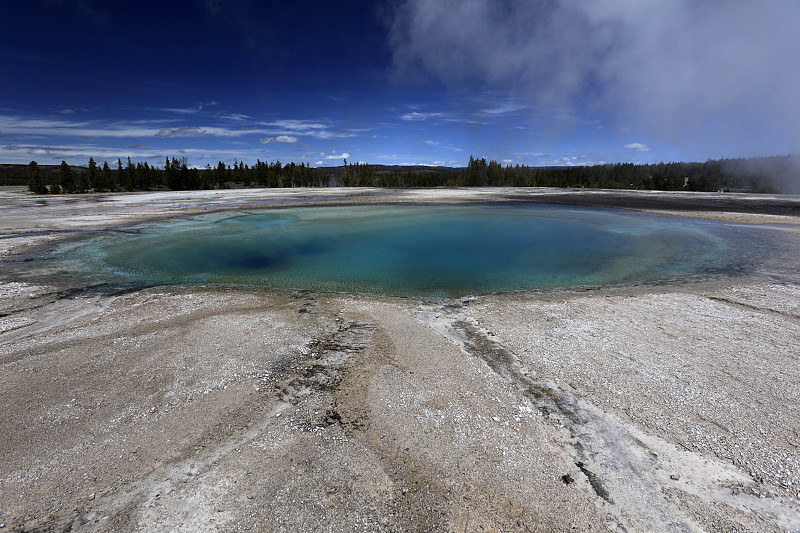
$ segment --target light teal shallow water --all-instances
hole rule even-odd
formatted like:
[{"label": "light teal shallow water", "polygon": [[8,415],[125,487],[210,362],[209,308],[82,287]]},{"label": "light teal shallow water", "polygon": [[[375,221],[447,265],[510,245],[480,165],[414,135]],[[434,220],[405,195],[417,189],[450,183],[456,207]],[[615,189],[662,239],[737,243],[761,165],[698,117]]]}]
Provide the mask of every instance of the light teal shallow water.
[{"label": "light teal shallow water", "polygon": [[86,282],[124,287],[166,284],[203,284],[416,296],[456,296],[559,287],[619,285],[674,280],[734,270],[752,259],[752,246],[735,229],[716,223],[661,217],[614,210],[533,204],[461,206],[372,206],[296,208],[209,215],[133,227],[74,242],[54,250],[46,259],[50,272],[86,278]]}]

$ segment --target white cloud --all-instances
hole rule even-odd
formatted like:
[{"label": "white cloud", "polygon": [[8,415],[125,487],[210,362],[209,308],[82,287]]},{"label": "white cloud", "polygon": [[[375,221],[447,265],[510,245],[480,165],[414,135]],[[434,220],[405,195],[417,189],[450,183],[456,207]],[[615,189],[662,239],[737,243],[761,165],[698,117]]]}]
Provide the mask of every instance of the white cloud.
[{"label": "white cloud", "polygon": [[221,115],[221,118],[231,120],[239,121],[248,120],[252,120],[252,117],[244,114],[238,113],[233,113],[231,114],[227,114]]},{"label": "white cloud", "polygon": [[235,137],[269,132],[256,129],[232,129],[216,126],[184,126],[171,128],[165,127],[171,121],[159,120],[115,121],[72,121],[68,119],[58,119],[36,118],[6,115],[0,115],[0,132],[7,135],[32,135],[38,137],[50,135],[62,137],[66,136],[84,138],[90,137],[101,138],[133,138],[156,137],[162,138],[183,137],[206,137],[210,136]]},{"label": "white cloud", "polygon": [[315,166],[320,166],[324,164],[324,162],[320,160],[314,163]]},{"label": "white cloud", "polygon": [[37,136],[50,135],[69,135],[79,137],[133,137],[154,136],[162,127],[157,123],[149,127],[136,122],[122,123],[107,123],[99,121],[75,121],[22,117],[0,115],[0,131],[8,135],[33,135]]},{"label": "white cloud", "polygon": [[[159,118],[124,121],[116,120],[80,120],[71,115],[56,118],[7,113],[0,113],[0,133],[14,139],[14,143],[19,145],[60,144],[69,140],[132,139],[140,140],[149,138],[166,139],[197,138],[236,138],[253,136],[264,144],[275,143],[298,144],[303,134],[318,139],[335,139],[353,137],[357,135],[351,130],[338,131],[332,126],[320,121],[283,119],[271,122],[248,121],[245,115],[225,115],[208,116],[205,124],[181,124],[181,120]],[[124,146],[136,144],[129,141]],[[210,102],[201,106],[214,105]]]},{"label": "white cloud", "polygon": [[7,162],[29,162],[32,158],[45,164],[49,161],[57,161],[66,160],[73,164],[85,164],[88,158],[92,157],[96,160],[115,160],[119,157],[123,158],[128,157],[140,159],[161,158],[164,152],[151,149],[147,150],[116,147],[109,147],[89,145],[5,145],[0,148],[0,160]]},{"label": "white cloud", "polygon": [[[356,136],[357,130],[340,128],[336,123],[325,121],[283,119],[266,122],[253,120],[244,115],[217,114],[204,113],[196,116],[164,118],[164,113],[154,114],[164,110],[147,109],[141,115],[149,118],[129,120],[86,119],[85,115],[67,114],[32,115],[0,110],[0,133],[9,140],[7,146],[0,145],[0,161],[26,163],[31,160],[54,161],[66,160],[73,164],[84,164],[89,157],[116,161],[117,157],[130,157],[137,160],[157,159],[186,151],[199,164],[231,159],[253,161],[259,156],[263,159],[264,148],[255,148],[252,143],[258,139],[263,144],[284,143],[280,146],[295,145],[295,149],[314,154],[320,147],[301,145],[306,136],[317,139],[336,139]],[[307,156],[321,161],[350,160],[351,153],[328,152],[332,155]],[[193,119],[203,117],[202,122]]]},{"label": "white cloud", "polygon": [[267,128],[269,132],[278,135],[288,135],[292,136],[301,135],[310,136],[315,138],[324,140],[353,137],[356,135],[351,131],[333,131],[333,126],[320,122],[304,120],[285,119],[268,122],[258,122],[259,126]]},{"label": "white cloud", "polygon": [[647,145],[640,143],[632,143],[624,145],[624,148],[632,150],[639,152],[646,152],[650,151],[650,149]]},{"label": "white cloud", "polygon": [[441,143],[431,140],[424,140],[425,144],[432,146],[437,146]]},{"label": "white cloud", "polygon": [[204,129],[196,127],[179,127],[181,128],[167,129],[162,129],[154,135],[160,138],[183,137],[207,137],[212,135]]},{"label": "white cloud", "polygon": [[303,131],[324,130],[329,128],[329,126],[323,123],[304,120],[284,119],[282,120],[278,120],[271,122],[261,122],[260,124],[264,126],[294,131]]},{"label": "white cloud", "polygon": [[299,143],[301,139],[299,137],[286,135],[278,135],[280,136],[259,139],[259,142],[263,144],[278,143],[289,143],[294,144]]},{"label": "white cloud", "polygon": [[424,113],[413,111],[405,114],[400,117],[402,120],[411,121],[422,121],[431,119],[436,118],[443,117],[444,113]]},{"label": "white cloud", "polygon": [[527,106],[517,104],[510,102],[506,102],[508,103],[501,104],[491,108],[487,108],[480,111],[479,114],[486,116],[493,117],[504,115],[517,113],[519,111],[524,110]]},{"label": "white cloud", "polygon": [[514,165],[514,160],[512,159],[503,159],[502,162],[502,164],[507,166],[510,165]]},{"label": "white cloud", "polygon": [[215,101],[211,101],[206,103],[200,103],[196,106],[191,108],[163,108],[162,111],[170,112],[185,115],[198,113],[202,111],[207,107],[218,105]]},{"label": "white cloud", "polygon": [[136,146],[113,146],[94,144],[77,144],[27,145],[16,144],[0,146],[0,161],[11,163],[27,163],[33,159],[42,164],[50,164],[65,160],[71,164],[85,165],[90,157],[94,158],[98,163],[106,161],[112,166],[116,165],[117,158],[124,160],[129,157],[136,161],[151,160],[153,164],[159,165],[163,163],[164,158],[179,154],[189,156],[196,160],[215,163],[220,160],[242,160],[253,157],[252,151],[239,149],[214,149],[184,148],[167,149],[142,145]]},{"label": "white cloud", "polygon": [[479,120],[462,117],[447,117],[442,120],[447,122],[454,123],[461,123],[477,125],[486,125],[490,123],[486,120]]}]

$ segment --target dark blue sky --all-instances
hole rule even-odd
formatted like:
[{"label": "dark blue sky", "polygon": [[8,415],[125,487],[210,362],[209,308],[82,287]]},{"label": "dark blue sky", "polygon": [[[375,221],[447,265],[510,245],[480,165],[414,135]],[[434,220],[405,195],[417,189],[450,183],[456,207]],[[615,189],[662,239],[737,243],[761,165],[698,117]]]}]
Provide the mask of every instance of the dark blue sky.
[{"label": "dark blue sky", "polygon": [[511,163],[538,165],[588,164],[598,162],[692,160],[796,152],[800,141],[800,39],[795,27],[800,20],[800,2],[793,0],[711,0],[702,2],[602,0],[578,2],[487,0],[412,0],[373,2],[277,2],[202,0],[178,2],[110,2],[95,0],[5,0],[0,6],[0,162],[78,163],[129,157],[161,164],[165,157],[184,157],[199,168],[223,160],[306,162],[314,166],[341,164],[342,159],[382,164],[464,165],[471,155]]}]

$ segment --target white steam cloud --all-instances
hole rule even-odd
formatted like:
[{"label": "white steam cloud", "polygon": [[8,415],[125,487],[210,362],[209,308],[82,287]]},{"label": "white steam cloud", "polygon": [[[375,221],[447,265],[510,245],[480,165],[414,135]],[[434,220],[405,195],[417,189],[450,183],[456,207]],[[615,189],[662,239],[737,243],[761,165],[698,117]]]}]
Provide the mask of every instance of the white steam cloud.
[{"label": "white steam cloud", "polygon": [[800,30],[800,2],[793,0],[577,0],[566,2],[547,0],[406,0],[397,10],[390,38],[399,75],[411,76],[420,71],[455,84],[473,83],[491,87],[512,87],[519,99],[542,111],[558,109],[585,120],[603,117],[682,147],[701,143],[707,151],[772,153],[800,149]]}]

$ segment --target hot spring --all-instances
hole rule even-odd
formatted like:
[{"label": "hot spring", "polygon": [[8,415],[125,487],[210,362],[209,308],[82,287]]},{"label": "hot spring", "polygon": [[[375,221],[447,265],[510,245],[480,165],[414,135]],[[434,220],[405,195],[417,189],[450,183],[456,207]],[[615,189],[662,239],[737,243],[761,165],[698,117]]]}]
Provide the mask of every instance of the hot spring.
[{"label": "hot spring", "polygon": [[564,287],[589,287],[671,281],[741,270],[766,252],[763,238],[754,249],[752,236],[744,229],[713,222],[664,217],[610,209],[534,204],[494,204],[490,205],[400,205],[288,208],[206,215],[114,229],[60,245],[31,267],[59,276],[82,279],[82,283],[128,288],[166,284],[236,286],[412,296],[457,297],[465,295]]}]

